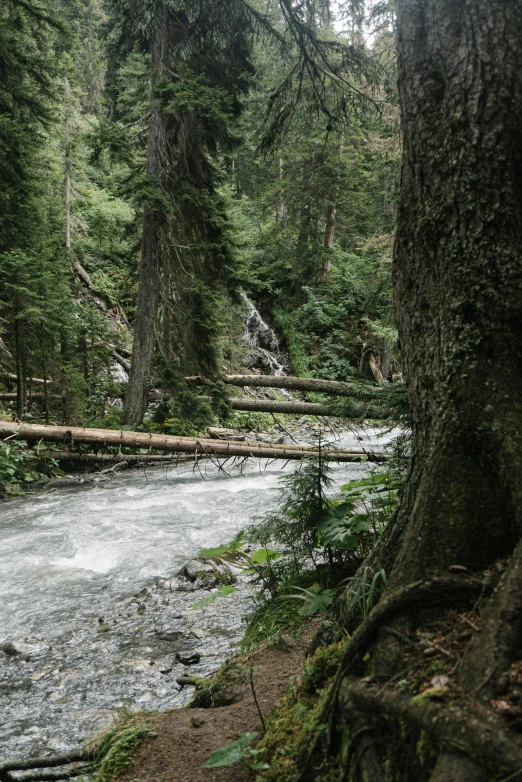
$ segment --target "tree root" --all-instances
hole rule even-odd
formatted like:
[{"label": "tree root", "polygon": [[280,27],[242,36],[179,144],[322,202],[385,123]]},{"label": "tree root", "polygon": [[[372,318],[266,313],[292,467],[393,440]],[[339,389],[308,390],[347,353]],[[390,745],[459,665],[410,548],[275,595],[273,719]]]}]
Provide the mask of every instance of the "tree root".
[{"label": "tree root", "polygon": [[493,696],[498,679],[520,655],[520,649],[522,642],[522,541],[520,541],[512,554],[509,565],[482,614],[478,630],[471,639],[465,651],[459,674],[459,683],[479,700],[488,701]]},{"label": "tree root", "polygon": [[[447,602],[455,596],[460,600],[464,597],[481,594],[488,588],[483,582],[470,577],[448,575],[429,578],[414,582],[383,597],[367,618],[356,630],[347,646],[318,721],[319,723],[328,725],[328,740],[332,732],[337,698],[343,678],[351,673],[359,663],[376,636],[383,623],[400,612],[420,603],[425,607]],[[299,765],[302,770],[299,780],[306,780],[310,763],[316,749],[316,741],[305,748],[299,760]]]},{"label": "tree root", "polygon": [[[33,758],[26,760],[20,760],[10,761],[0,764],[0,782],[11,782],[15,779],[10,775],[9,771],[25,771],[37,769],[44,769],[55,768],[78,762],[86,762],[94,760],[99,749],[95,747],[85,750],[74,750],[70,752],[47,757]],[[23,778],[24,781],[50,779],[59,779],[68,776],[65,772],[58,776],[49,776],[45,777],[33,775],[27,776]],[[67,772],[70,776],[72,772]]]},{"label": "tree root", "polygon": [[[465,755],[480,768],[489,768],[496,773],[500,768],[513,773],[522,769],[522,741],[506,727],[501,718],[477,706],[474,713],[456,706],[438,704],[431,702],[416,704],[409,698],[396,691],[365,684],[352,677],[346,677],[341,684],[339,694],[339,704],[349,717],[354,710],[370,715],[382,714],[397,720],[408,722],[414,730],[426,732],[435,745],[450,755]],[[458,777],[459,782],[465,782],[469,777]],[[432,778],[434,782],[442,779],[440,775]],[[472,779],[481,779],[476,776]]]},{"label": "tree root", "polygon": [[373,735],[373,728],[369,725],[365,716],[361,712],[353,711],[350,715],[350,723],[354,732],[351,737],[348,755],[342,782],[347,782],[355,777],[349,773],[359,770],[359,777],[365,782],[386,782],[381,762],[376,750]]},{"label": "tree root", "polygon": [[461,753],[443,753],[438,757],[429,782],[487,782],[487,774],[485,770],[477,765],[473,760],[466,755]]},{"label": "tree root", "polygon": [[404,610],[421,603],[424,608],[447,602],[449,598],[455,597],[462,598],[483,593],[488,588],[483,582],[469,577],[465,578],[457,576],[448,575],[419,580],[385,595],[372,611],[366,621],[361,624],[353,635],[345,650],[336,678],[340,680],[345,675],[351,672],[354,666],[365,652],[375,637],[381,625],[393,616]]}]

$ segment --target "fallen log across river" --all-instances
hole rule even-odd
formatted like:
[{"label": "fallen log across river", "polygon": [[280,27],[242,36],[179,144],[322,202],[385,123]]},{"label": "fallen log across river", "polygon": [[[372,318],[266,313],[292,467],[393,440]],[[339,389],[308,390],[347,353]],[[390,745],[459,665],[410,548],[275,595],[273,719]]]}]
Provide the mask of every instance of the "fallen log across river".
[{"label": "fallen log across river", "polygon": [[333,414],[329,405],[318,403],[312,403],[297,401],[278,401],[266,399],[229,398],[228,402],[233,410],[262,412],[279,413],[294,415],[332,416]]},{"label": "fallen log across river", "polygon": [[[235,410],[280,413],[300,415],[330,416],[332,412],[328,405],[316,403],[311,403],[296,401],[282,401],[233,398],[229,400],[231,408]],[[18,395],[7,393],[0,393],[0,401],[16,402]],[[150,392],[150,398],[154,400],[163,399],[168,399],[170,395],[158,391]],[[28,402],[36,400],[41,401],[44,399],[44,394],[37,392],[27,397]]]},{"label": "fallen log across river", "polygon": [[[312,378],[292,376],[256,375],[235,375],[225,375],[219,378],[226,384],[242,387],[262,387],[313,392],[344,396],[353,396],[354,392],[358,390],[358,386],[352,383]],[[202,376],[191,376],[184,378],[189,385],[213,385],[213,381]],[[378,392],[380,388],[371,386],[374,391]]]},{"label": "fallen log across river", "polygon": [[[319,456],[319,450],[316,446],[289,445],[260,442],[242,442],[201,438],[197,438],[129,431],[17,423],[9,421],[0,421],[0,436],[9,441],[15,438],[31,442],[38,441],[56,442],[64,445],[66,450],[71,450],[74,445],[85,444],[104,446],[114,446],[185,453],[192,453],[198,456],[241,457],[251,457],[292,460],[310,456]],[[346,450],[337,450],[329,447],[327,459],[341,463],[359,461],[366,458],[380,461],[383,457],[383,451],[367,451],[361,448]],[[322,451],[326,457],[326,449]]]},{"label": "fallen log across river", "polygon": [[[194,460],[194,455],[185,454],[181,455],[176,453],[164,454],[153,454],[149,453],[141,454],[137,454],[73,451],[54,451],[45,454],[58,461],[69,462],[76,464],[85,464],[94,462],[99,463],[106,463],[114,465],[137,465],[162,464],[167,465],[183,463]],[[36,456],[43,455],[36,449],[28,451],[29,455]]]}]

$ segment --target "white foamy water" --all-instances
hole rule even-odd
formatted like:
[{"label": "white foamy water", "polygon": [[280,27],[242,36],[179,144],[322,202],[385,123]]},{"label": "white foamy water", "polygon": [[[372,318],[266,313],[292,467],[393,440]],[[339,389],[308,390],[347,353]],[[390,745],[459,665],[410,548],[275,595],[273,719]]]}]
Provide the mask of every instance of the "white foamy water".
[{"label": "white foamy water", "polygon": [[[22,644],[30,659],[0,654],[0,699],[2,714],[0,760],[68,749],[79,745],[96,730],[109,724],[119,708],[162,710],[185,703],[191,692],[178,693],[175,680],[185,669],[173,660],[175,651],[199,651],[202,662],[190,670],[196,675],[207,675],[235,650],[242,636],[241,617],[249,611],[248,585],[241,586],[232,598],[221,598],[203,610],[191,608],[202,593],[167,592],[153,585],[157,577],[170,577],[201,549],[229,541],[254,518],[277,506],[279,477],[297,466],[292,462],[283,469],[280,462],[265,469],[254,459],[242,474],[222,475],[210,464],[201,467],[203,475],[190,464],[174,469],[157,468],[120,474],[100,483],[62,485],[31,496],[0,503],[0,640]],[[334,474],[336,485],[361,476],[369,469],[363,464],[335,465]],[[373,431],[343,435],[339,445],[380,446]]]}]

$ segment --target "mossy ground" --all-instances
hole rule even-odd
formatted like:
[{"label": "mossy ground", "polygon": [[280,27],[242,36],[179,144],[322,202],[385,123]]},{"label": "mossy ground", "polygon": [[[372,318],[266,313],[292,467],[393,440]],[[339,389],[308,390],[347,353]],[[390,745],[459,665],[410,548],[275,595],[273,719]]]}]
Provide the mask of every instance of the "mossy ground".
[{"label": "mossy ground", "polygon": [[[320,723],[320,716],[327,694],[329,685],[336,672],[347,641],[341,641],[326,648],[322,647],[305,663],[302,674],[294,677],[290,682],[286,692],[266,722],[267,730],[256,748],[260,753],[259,758],[267,762],[271,767],[257,778],[266,782],[295,782],[299,777],[298,761],[302,752],[312,741],[320,737],[321,733],[326,733],[326,726]],[[326,755],[319,762],[319,770],[318,782],[332,782],[339,779],[339,756],[333,758]]]},{"label": "mossy ground", "polygon": [[94,765],[95,771],[94,782],[115,782],[130,765],[133,755],[142,742],[156,737],[149,715],[145,712],[131,714],[126,712],[120,721],[103,736]]}]

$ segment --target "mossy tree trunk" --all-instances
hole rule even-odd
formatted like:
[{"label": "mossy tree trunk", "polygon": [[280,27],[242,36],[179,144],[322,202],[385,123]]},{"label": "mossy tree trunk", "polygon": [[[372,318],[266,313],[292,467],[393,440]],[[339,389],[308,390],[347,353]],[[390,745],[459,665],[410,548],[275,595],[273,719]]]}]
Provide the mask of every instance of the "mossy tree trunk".
[{"label": "mossy tree trunk", "polygon": [[[372,567],[385,566],[389,575],[387,594],[395,594],[416,580],[458,565],[479,571],[500,557],[512,556],[512,564],[483,613],[482,626],[455,674],[470,697],[466,703],[470,710],[488,705],[498,679],[520,652],[522,605],[518,572],[522,555],[515,549],[522,530],[522,108],[522,5],[516,0],[493,3],[482,0],[397,0],[399,79],[404,149],[394,266],[395,303],[414,433],[412,463],[397,513],[371,562]],[[390,682],[404,667],[404,640],[418,623],[418,609],[405,608],[389,621],[393,632],[380,635],[373,648],[374,671],[380,683]],[[442,743],[430,780],[485,780],[484,767],[464,745],[455,751]],[[391,778],[409,781],[407,761]],[[366,779],[364,759],[354,779]],[[489,662],[502,660],[494,669]]]},{"label": "mossy tree trunk", "polygon": [[394,265],[394,286],[397,316],[412,415],[414,468],[409,479],[415,484],[405,511],[409,525],[394,573],[394,582],[413,579],[427,570],[455,564],[480,565],[511,551],[520,533],[522,508],[522,293],[522,190],[521,186],[522,140],[522,6],[514,0],[496,4],[480,0],[398,0],[399,87],[401,102],[404,152]]}]

